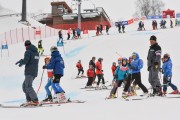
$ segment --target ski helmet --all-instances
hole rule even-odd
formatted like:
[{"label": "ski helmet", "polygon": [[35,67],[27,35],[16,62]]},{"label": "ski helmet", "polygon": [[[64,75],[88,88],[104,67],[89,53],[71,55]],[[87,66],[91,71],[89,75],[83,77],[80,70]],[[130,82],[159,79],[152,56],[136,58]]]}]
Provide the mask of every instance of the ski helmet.
[{"label": "ski helmet", "polygon": [[56,46],[52,46],[50,49],[51,53],[55,51],[58,51],[58,48]]},{"label": "ski helmet", "polygon": [[26,40],[24,44],[26,46],[27,46],[31,45],[31,41],[30,40]]},{"label": "ski helmet", "polygon": [[167,52],[166,54],[164,54],[163,58],[170,58],[170,56]]},{"label": "ski helmet", "polygon": [[102,61],[103,59],[104,58],[99,58],[98,61]]}]

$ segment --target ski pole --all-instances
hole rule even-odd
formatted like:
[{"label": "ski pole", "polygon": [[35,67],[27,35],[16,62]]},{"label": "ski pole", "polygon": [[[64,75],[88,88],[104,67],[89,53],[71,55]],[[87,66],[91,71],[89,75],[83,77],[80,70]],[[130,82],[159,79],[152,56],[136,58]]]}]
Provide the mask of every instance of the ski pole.
[{"label": "ski pole", "polygon": [[117,55],[121,57],[123,56],[121,55],[120,55],[117,51],[116,53]]},{"label": "ski pole", "polygon": [[36,93],[38,94],[38,93],[40,89],[42,84],[42,80],[44,72],[45,69],[44,68],[42,74],[40,84]]}]

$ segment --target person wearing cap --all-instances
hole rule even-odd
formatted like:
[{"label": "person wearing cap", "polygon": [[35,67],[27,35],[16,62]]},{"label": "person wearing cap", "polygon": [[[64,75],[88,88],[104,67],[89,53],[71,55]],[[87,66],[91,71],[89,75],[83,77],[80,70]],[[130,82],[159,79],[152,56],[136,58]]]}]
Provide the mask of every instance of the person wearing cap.
[{"label": "person wearing cap", "polygon": [[43,66],[43,69],[47,69],[49,70],[53,69],[54,79],[52,81],[51,86],[52,84],[52,88],[55,92],[55,95],[53,99],[53,102],[60,102],[67,101],[67,100],[65,96],[65,92],[62,88],[59,83],[60,83],[61,76],[62,78],[64,74],[64,69],[65,67],[63,58],[61,56],[60,52],[59,52],[57,47],[56,46],[52,46],[50,49],[51,53],[51,57],[50,62],[46,65]]},{"label": "person wearing cap", "polygon": [[152,35],[150,38],[150,45],[152,46],[150,46],[147,58],[147,65],[148,69],[147,69],[149,72],[149,82],[151,85],[153,89],[153,94],[151,95],[156,95],[161,96],[162,94],[162,92],[160,80],[158,75],[160,71],[161,63],[161,47],[158,45],[156,36]]},{"label": "person wearing cap", "polygon": [[175,85],[171,83],[172,75],[172,61],[169,54],[168,53],[164,54],[164,55],[162,59],[163,64],[162,68],[163,78],[163,93],[165,96],[167,89],[167,87],[169,86],[174,90],[170,93],[173,94],[179,94],[179,92],[177,88],[177,86],[175,86]]},{"label": "person wearing cap", "polygon": [[37,95],[32,86],[34,79],[37,77],[38,73],[39,54],[38,51],[37,47],[31,44],[30,40],[26,40],[24,46],[25,44],[26,50],[24,56],[24,58],[15,63],[20,67],[23,67],[21,66],[25,65],[25,70],[24,75],[25,73],[25,79],[22,86],[23,90],[24,94],[25,92],[26,99],[26,103],[22,105],[34,104],[32,105],[37,105],[39,104]]}]

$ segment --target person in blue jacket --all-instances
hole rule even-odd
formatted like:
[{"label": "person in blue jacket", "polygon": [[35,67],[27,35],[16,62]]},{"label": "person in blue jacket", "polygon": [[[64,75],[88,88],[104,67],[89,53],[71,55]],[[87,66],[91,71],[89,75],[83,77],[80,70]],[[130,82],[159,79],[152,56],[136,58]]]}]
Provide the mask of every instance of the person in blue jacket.
[{"label": "person in blue jacket", "polygon": [[122,58],[122,63],[117,66],[114,74],[116,78],[116,80],[114,84],[113,88],[110,93],[110,97],[109,95],[108,99],[115,98],[116,98],[116,92],[118,87],[120,87],[124,80],[128,75],[128,67],[127,60],[128,62],[127,58]]},{"label": "person in blue jacket", "polygon": [[53,69],[54,78],[52,82],[52,87],[55,92],[55,97],[53,98],[53,102],[58,102],[65,101],[66,99],[65,95],[65,91],[62,88],[59,83],[60,83],[61,76],[62,78],[64,74],[64,69],[65,67],[63,58],[62,58],[60,53],[59,52],[57,47],[56,46],[52,46],[50,49],[51,53],[51,58],[49,64],[43,66],[43,69]]},{"label": "person in blue jacket", "polygon": [[179,94],[179,92],[177,88],[174,84],[171,83],[172,75],[172,62],[169,54],[167,53],[165,54],[164,55],[162,59],[163,64],[162,69],[162,73],[164,74],[163,77],[163,94],[165,95],[167,90],[167,86],[170,86],[174,91],[170,93],[173,94]]},{"label": "person in blue jacket", "polygon": [[128,76],[127,82],[123,91],[122,96],[122,97],[126,97],[128,96],[127,92],[133,80],[135,80],[135,83],[141,88],[144,93],[145,94],[149,93],[148,92],[147,88],[142,84],[141,79],[141,73],[140,71],[143,67],[143,62],[141,58],[140,60],[138,53],[134,52],[132,53],[133,61],[129,64],[129,68],[131,72]]}]

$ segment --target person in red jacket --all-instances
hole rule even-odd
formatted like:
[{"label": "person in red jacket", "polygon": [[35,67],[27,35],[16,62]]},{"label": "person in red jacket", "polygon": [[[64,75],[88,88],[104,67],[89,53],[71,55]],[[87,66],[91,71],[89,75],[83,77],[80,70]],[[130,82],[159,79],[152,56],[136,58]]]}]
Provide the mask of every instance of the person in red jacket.
[{"label": "person in red jacket", "polygon": [[89,70],[88,68],[87,73],[88,81],[85,88],[91,88],[92,86],[93,81],[94,79],[95,73],[92,65],[89,65]]},{"label": "person in red jacket", "polygon": [[112,85],[114,84],[115,80],[114,72],[115,72],[117,65],[116,67],[116,62],[113,62],[111,69],[112,71],[113,76]]},{"label": "person in red jacket", "polygon": [[102,71],[103,73],[102,67],[102,63],[103,59],[101,58],[100,57],[96,63],[96,74],[98,78],[98,80],[97,84],[96,89],[99,89],[99,84],[102,78],[102,84],[103,82],[102,88],[106,88],[104,78],[103,80],[103,75]]},{"label": "person in red jacket", "polygon": [[78,75],[82,72],[81,77],[84,77],[83,73],[84,74],[83,66],[82,68],[81,60],[79,60],[76,65],[76,66],[78,70],[77,78],[81,76]]}]

